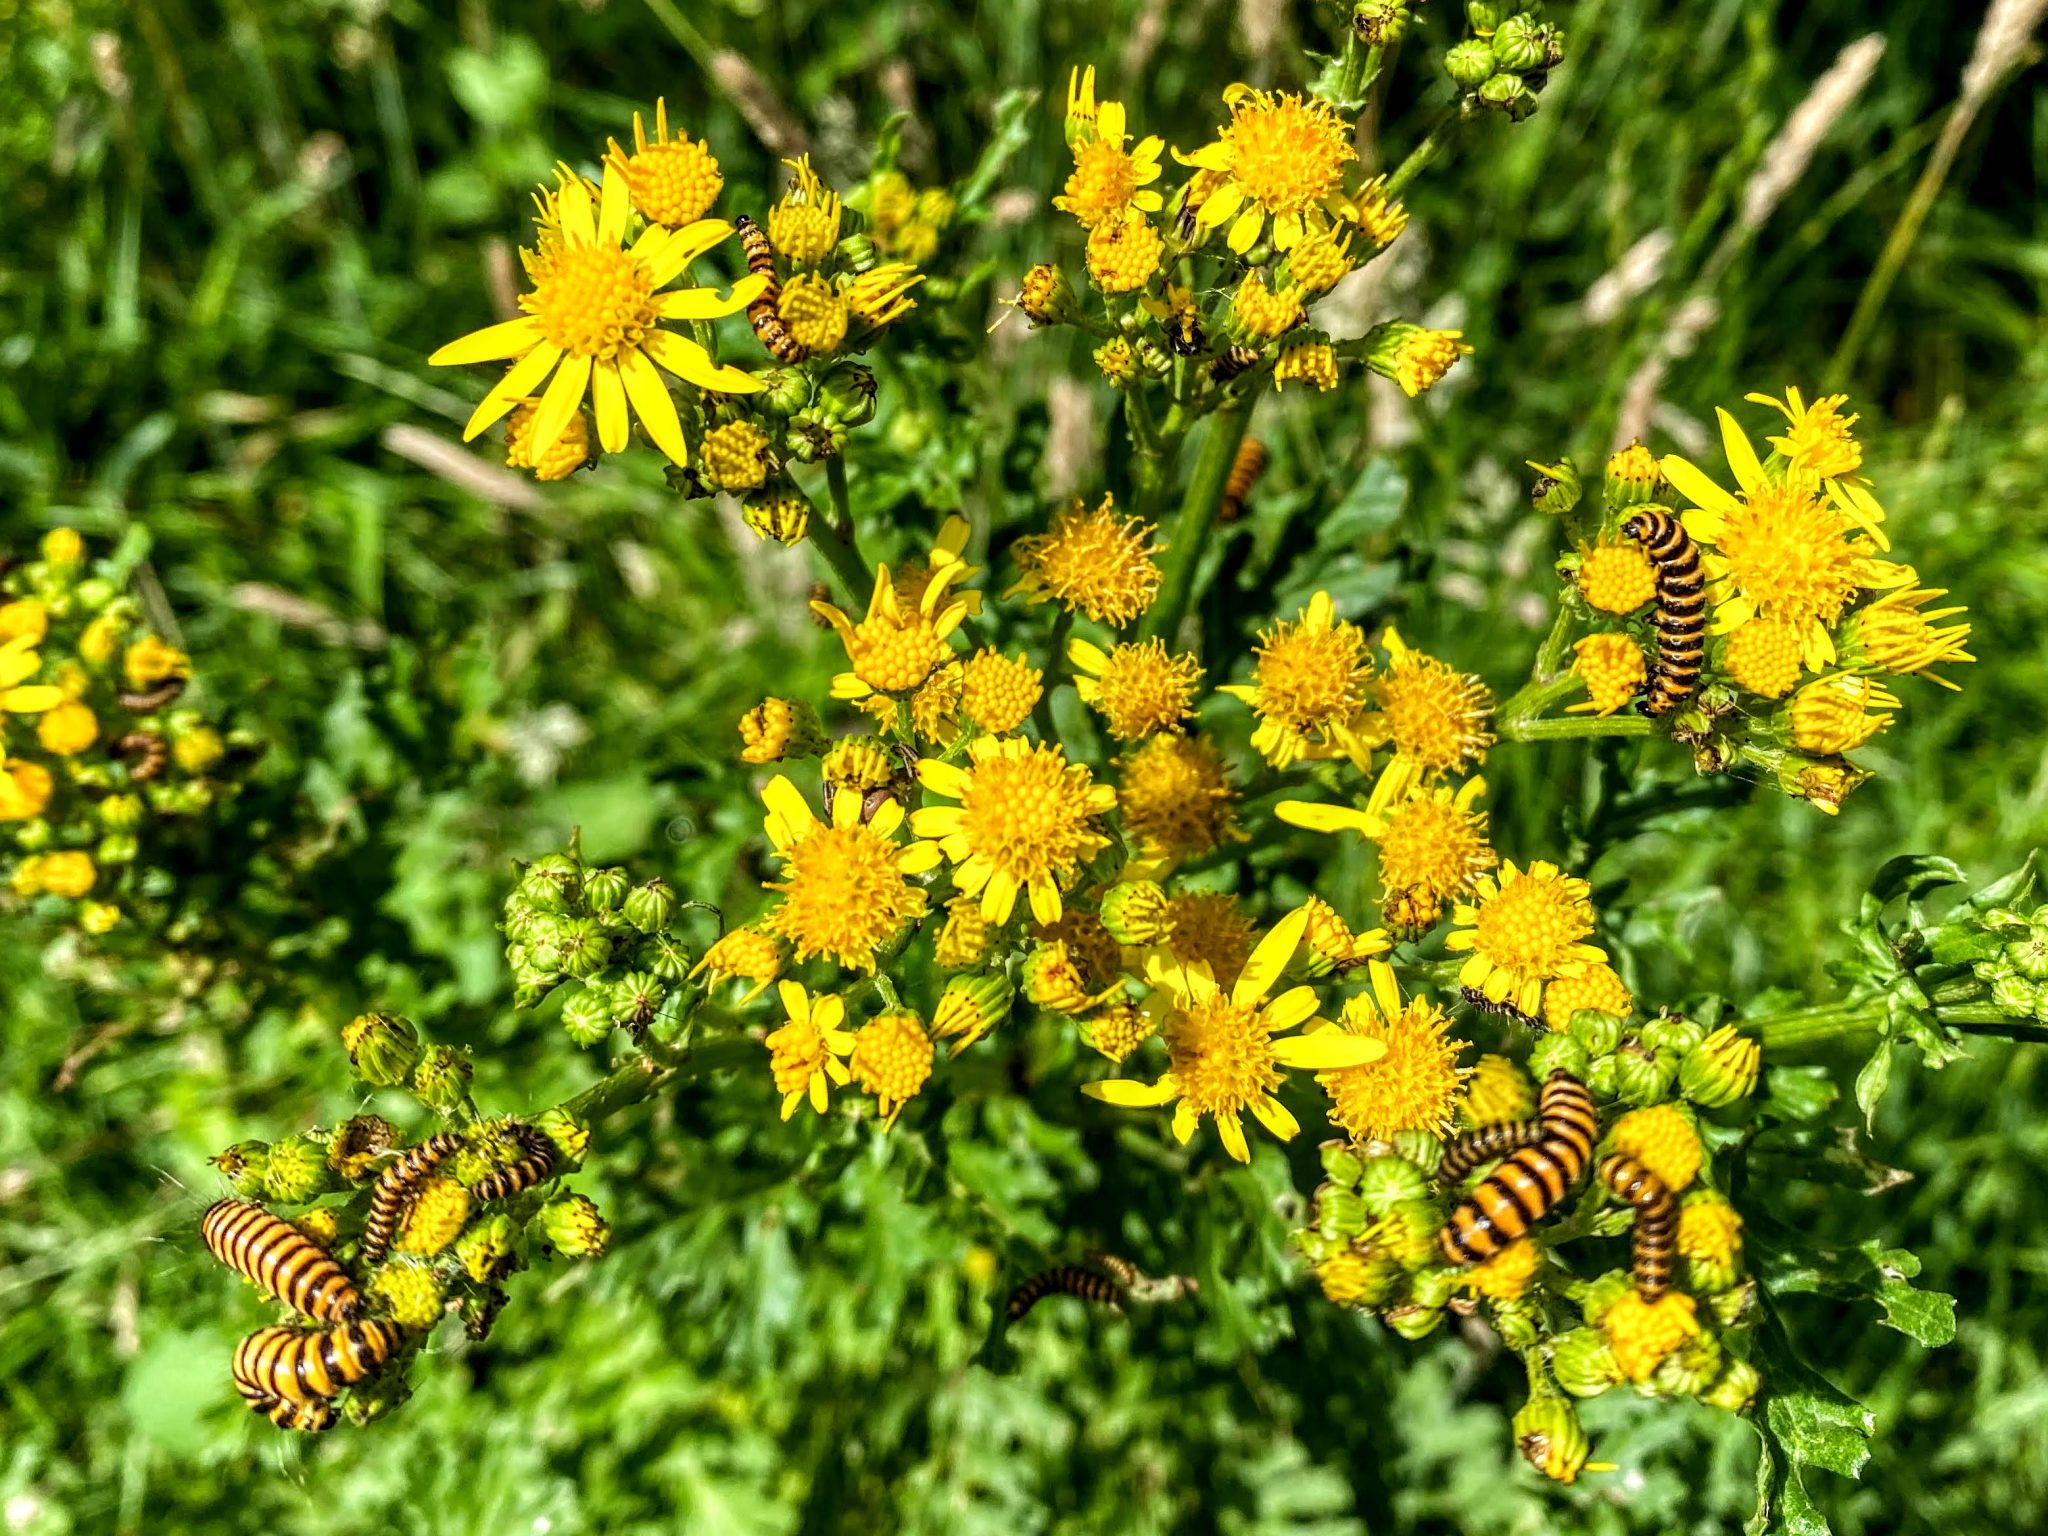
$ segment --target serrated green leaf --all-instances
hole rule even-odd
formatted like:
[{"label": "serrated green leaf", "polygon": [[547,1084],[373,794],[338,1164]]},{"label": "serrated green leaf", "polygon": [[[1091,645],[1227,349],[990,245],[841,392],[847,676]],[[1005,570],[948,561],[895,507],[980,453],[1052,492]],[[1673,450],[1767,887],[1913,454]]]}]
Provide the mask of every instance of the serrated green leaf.
[{"label": "serrated green leaf", "polygon": [[1909,1282],[1921,1272],[1921,1261],[1908,1250],[1883,1248],[1874,1240],[1861,1248],[1869,1261],[1876,1284],[1872,1295],[1885,1312],[1884,1323],[1929,1348],[1943,1347],[1955,1340],[1955,1298],[1943,1293],[1918,1289]]},{"label": "serrated green leaf", "polygon": [[1888,1037],[1881,1039],[1864,1066],[1858,1073],[1855,1084],[1855,1095],[1858,1107],[1862,1111],[1867,1129],[1874,1129],[1875,1113],[1887,1089],[1891,1073],[1892,1040]]},{"label": "serrated green leaf", "polygon": [[1816,1121],[1829,1110],[1840,1094],[1826,1068],[1815,1066],[1797,1067],[1771,1067],[1765,1074],[1767,1107],[1777,1118],[1797,1122]]}]

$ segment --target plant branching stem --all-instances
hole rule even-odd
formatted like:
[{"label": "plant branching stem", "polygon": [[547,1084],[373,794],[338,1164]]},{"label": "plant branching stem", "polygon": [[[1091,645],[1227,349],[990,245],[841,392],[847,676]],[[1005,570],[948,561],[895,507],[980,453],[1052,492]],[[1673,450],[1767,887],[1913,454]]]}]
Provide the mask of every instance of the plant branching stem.
[{"label": "plant branching stem", "polygon": [[1433,123],[1425,137],[1388,178],[1383,191],[1385,197],[1390,200],[1399,196],[1433,161],[1452,140],[1461,118],[1458,108],[1449,108]]},{"label": "plant branching stem", "polygon": [[1499,740],[1518,742],[1649,736],[1656,731],[1656,723],[1647,717],[1632,715],[1599,716],[1591,715],[1546,717],[1545,711],[1580,689],[1580,680],[1570,671],[1548,678],[1541,676],[1552,642],[1545,641],[1545,654],[1538,655],[1537,675],[1503,705],[1496,718],[1496,732]]},{"label": "plant branching stem", "polygon": [[1178,631],[1191,597],[1196,571],[1208,541],[1230,471],[1257,401],[1249,392],[1220,410],[1212,419],[1193,470],[1165,552],[1165,566],[1160,593],[1145,618],[1140,632],[1143,638],[1163,637],[1170,643]]},{"label": "plant branching stem", "polygon": [[836,457],[826,460],[826,475],[831,504],[829,508],[814,508],[807,536],[843,589],[848,602],[857,607],[863,604],[873,578],[854,541],[846,474],[843,461]]},{"label": "plant branching stem", "polygon": [[564,1111],[591,1126],[650,1098],[679,1078],[704,1076],[714,1071],[737,1066],[761,1049],[755,1041],[731,1037],[694,1047],[662,1050],[668,1061],[661,1061],[651,1052],[635,1056],[563,1105]]}]

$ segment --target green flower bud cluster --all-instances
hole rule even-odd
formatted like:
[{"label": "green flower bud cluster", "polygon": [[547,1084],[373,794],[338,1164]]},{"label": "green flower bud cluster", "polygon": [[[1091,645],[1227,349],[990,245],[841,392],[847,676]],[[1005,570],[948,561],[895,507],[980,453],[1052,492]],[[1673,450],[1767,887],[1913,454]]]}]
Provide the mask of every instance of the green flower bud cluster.
[{"label": "green flower bud cluster", "polygon": [[1430,1175],[1440,1148],[1434,1138],[1424,1138],[1404,1150],[1380,1142],[1364,1149],[1345,1141],[1325,1142],[1320,1152],[1326,1179],[1314,1194],[1310,1225],[1294,1234],[1295,1243],[1315,1272],[1328,1298],[1339,1305],[1373,1311],[1404,1337],[1419,1338],[1439,1325],[1450,1301],[1452,1272],[1441,1263],[1436,1237],[1445,1213],[1430,1191]]},{"label": "green flower bud cluster", "polygon": [[1992,909],[1980,915],[1982,937],[1995,942],[1995,949],[1988,943],[1981,945],[1990,951],[1971,962],[1970,972],[1983,987],[1985,999],[2005,1017],[2048,1022],[2048,907],[2023,915],[2008,909]]},{"label": "green flower bud cluster", "polygon": [[1493,0],[1474,0],[1466,9],[1473,35],[1450,48],[1445,55],[1445,70],[1465,93],[1468,108],[1502,111],[1513,121],[1521,121],[1533,114],[1550,73],[1565,57],[1563,34],[1553,25],[1539,20],[1533,10],[1510,11]]},{"label": "green flower bud cluster", "polygon": [[1674,1014],[1632,1026],[1597,1010],[1580,1010],[1563,1032],[1538,1037],[1531,1051],[1531,1072],[1540,1079],[1561,1070],[1585,1082],[1596,1096],[1640,1108],[1681,1098],[1702,1108],[1722,1109],[1748,1096],[1757,1087],[1761,1049],[1732,1024],[1709,1031],[1695,1021]]},{"label": "green flower bud cluster", "polygon": [[692,956],[670,930],[681,904],[672,887],[660,879],[635,884],[623,868],[586,866],[573,848],[524,865],[517,886],[504,902],[502,929],[518,1007],[534,1007],[559,988],[566,988],[561,1016],[564,1029],[578,1045],[596,1046],[621,1027],[639,1036],[663,1021],[667,1005],[688,974]]}]

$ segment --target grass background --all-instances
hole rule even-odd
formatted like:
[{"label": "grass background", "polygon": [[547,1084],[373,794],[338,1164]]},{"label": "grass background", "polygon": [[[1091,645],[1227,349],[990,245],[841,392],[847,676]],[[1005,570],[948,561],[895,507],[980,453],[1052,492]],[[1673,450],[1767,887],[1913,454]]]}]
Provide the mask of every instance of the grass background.
[{"label": "grass background", "polygon": [[[1143,128],[1195,143],[1228,79],[1297,84],[1328,7],[1033,0],[994,5],[352,0],[0,0],[0,514],[10,544],[57,524],[147,539],[206,682],[271,740],[262,813],[293,818],[288,859],[213,870],[224,899],[265,903],[297,986],[271,994],[227,980],[138,1018],[133,998],[69,981],[17,919],[0,954],[0,1523],[8,1532],[177,1531],[1661,1531],[1732,1529],[1752,1507],[1753,1436],[1739,1422],[1605,1397],[1586,1416],[1616,1474],[1549,1491],[1506,1448],[1516,1370],[1452,1337],[1406,1347],[1305,1294],[1271,1214],[1291,1175],[1277,1150],[1183,1193],[1148,1127],[1009,1092],[997,1065],[960,1072],[910,1136],[775,1129],[759,1082],[692,1090],[620,1134],[589,1186],[618,1223],[618,1250],[587,1270],[530,1275],[487,1349],[444,1348],[393,1425],[288,1444],[231,1402],[224,1361],[252,1308],[190,1236],[218,1146],[350,1109],[332,1029],[371,999],[411,1010],[480,1049],[486,1103],[536,1103],[589,1077],[556,1032],[509,1015],[492,922],[507,863],[581,826],[594,857],[631,857],[712,898],[758,879],[760,851],[731,725],[765,686],[820,692],[833,658],[800,609],[810,570],[667,494],[644,461],[541,490],[449,465],[477,381],[428,373],[426,351],[481,322],[531,185],[663,95],[726,162],[729,208],[760,208],[775,168],[725,50],[747,60],[836,177],[858,176],[876,130],[903,110],[904,167],[926,184],[969,171],[1002,92],[1047,92],[1001,185],[1049,196],[1065,171],[1055,108],[1069,65],[1097,61]],[[1719,320],[1667,372],[1657,440],[1691,449],[1744,390],[1817,385],[1969,58],[1979,5],[1586,0],[1553,9],[1573,48],[1530,124],[1475,134],[1418,186],[1387,285],[1407,313],[1463,326],[1478,351],[1401,441],[1352,389],[1262,416],[1278,461],[1264,493],[1295,556],[1368,465],[1401,491],[1343,555],[1403,633],[1512,687],[1537,639],[1550,532],[1519,496],[1522,459],[1602,452],[1628,383],[1710,266]],[[1870,758],[1883,769],[1837,822],[1765,795],[1662,817],[1625,842],[1579,845],[1649,998],[1826,986],[1831,936],[1869,872],[1898,851],[1941,852],[1988,877],[2038,842],[2048,821],[2048,560],[2044,560],[2048,111],[2025,72],[1971,135],[1853,379],[1902,554],[1972,605],[1979,661],[1954,697],[1921,686]],[[1961,1307],[1958,1344],[1933,1355],[1829,1303],[1798,1313],[1811,1355],[1873,1407],[1879,1448],[1861,1483],[1818,1480],[1838,1530],[2023,1531],[2048,1523],[2039,1054],[1983,1042],[1939,1076],[1902,1064],[1867,1151],[1911,1179],[1825,1205],[1827,1233],[1912,1246]],[[881,553],[962,503],[1005,525],[1041,517],[1054,487],[1113,474],[1059,447],[1086,361],[1057,337],[980,339],[967,302],[922,332],[931,359],[885,370],[885,408],[856,461],[855,500]],[[1015,1360],[979,1363],[989,1290],[969,1250],[1017,1263],[1094,1235],[1205,1279],[1201,1307],[1109,1326],[1053,1308]],[[1490,764],[1503,846],[1562,854],[1564,819],[1599,774],[1682,783],[1676,754],[1551,747]],[[1888,48],[1781,207],[1750,236],[1731,236],[1742,191],[1786,117],[1843,46],[1876,29]],[[1439,0],[1400,61],[1375,144],[1394,161],[1441,90],[1424,68],[1453,8]],[[997,292],[1071,234],[1042,207],[968,231],[957,257],[993,261]],[[1609,320],[1587,318],[1588,290],[1658,230],[1673,238],[1662,276]],[[1245,634],[1269,598],[1220,588],[1211,638]],[[1009,1060],[1028,1080],[1055,1045],[1027,1035]]]}]

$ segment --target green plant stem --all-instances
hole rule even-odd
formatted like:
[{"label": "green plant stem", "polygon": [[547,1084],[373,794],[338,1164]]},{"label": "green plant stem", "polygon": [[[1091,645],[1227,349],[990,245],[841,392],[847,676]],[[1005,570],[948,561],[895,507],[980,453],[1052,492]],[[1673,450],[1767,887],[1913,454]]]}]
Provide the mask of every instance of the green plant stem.
[{"label": "green plant stem", "polygon": [[1255,406],[1257,397],[1249,393],[1220,410],[1212,419],[1193,470],[1165,552],[1165,567],[1160,594],[1146,615],[1140,633],[1142,638],[1162,637],[1170,642],[1178,631],[1191,597],[1196,571],[1208,541],[1229,474]]},{"label": "green plant stem", "polygon": [[854,541],[845,469],[842,460],[836,456],[826,461],[826,474],[831,503],[829,508],[814,507],[807,537],[843,588],[850,604],[859,608],[864,602],[874,575],[861,556]]},{"label": "green plant stem", "polygon": [[1048,640],[1048,649],[1042,677],[1040,697],[1033,709],[1032,718],[1042,742],[1051,743],[1058,739],[1051,709],[1052,693],[1065,674],[1067,641],[1073,624],[1073,611],[1062,608],[1053,623]]},{"label": "green plant stem", "polygon": [[[1745,1030],[1757,1036],[1767,1053],[1778,1053],[1884,1032],[1889,1011],[1884,997],[1874,998],[1824,1005],[1740,1021]],[[1934,1009],[1936,1022],[1958,1032],[2026,1042],[2048,1042],[2048,1027],[2012,1019],[1988,1003]]]},{"label": "green plant stem", "polygon": [[1647,717],[1628,715],[1603,717],[1592,715],[1545,717],[1544,711],[1580,689],[1581,684],[1576,675],[1568,672],[1549,678],[1533,678],[1500,709],[1495,724],[1497,737],[1502,741],[1527,742],[1620,737],[1644,737],[1655,733],[1656,723]]},{"label": "green plant stem", "polygon": [[1399,196],[1450,143],[1462,118],[1458,108],[1450,108],[1440,115],[1428,131],[1425,137],[1388,178],[1383,189],[1383,194],[1389,201]]},{"label": "green plant stem", "polygon": [[700,1046],[663,1051],[671,1059],[665,1064],[650,1053],[633,1057],[595,1084],[564,1103],[562,1110],[591,1126],[648,1099],[681,1077],[702,1077],[714,1071],[738,1066],[761,1049],[754,1040],[730,1037]]}]

